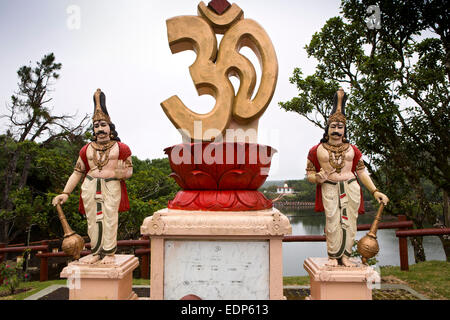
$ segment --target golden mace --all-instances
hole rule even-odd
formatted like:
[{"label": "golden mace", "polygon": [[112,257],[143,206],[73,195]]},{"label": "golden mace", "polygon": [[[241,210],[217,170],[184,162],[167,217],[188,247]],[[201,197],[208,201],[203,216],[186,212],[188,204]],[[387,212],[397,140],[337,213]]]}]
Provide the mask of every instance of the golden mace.
[{"label": "golden mace", "polygon": [[63,211],[60,204],[57,204],[56,206],[59,218],[63,228],[64,232],[64,239],[62,243],[62,250],[68,255],[72,256],[76,260],[80,259],[80,254],[84,246],[84,242],[83,238],[74,232],[69,225],[67,221]]},{"label": "golden mace", "polygon": [[379,251],[379,247],[376,234],[377,233],[378,225],[381,219],[382,212],[385,204],[381,203],[374,220],[372,224],[369,232],[362,238],[358,242],[357,246],[357,250],[362,257],[362,263],[367,265],[367,260],[375,256]]}]

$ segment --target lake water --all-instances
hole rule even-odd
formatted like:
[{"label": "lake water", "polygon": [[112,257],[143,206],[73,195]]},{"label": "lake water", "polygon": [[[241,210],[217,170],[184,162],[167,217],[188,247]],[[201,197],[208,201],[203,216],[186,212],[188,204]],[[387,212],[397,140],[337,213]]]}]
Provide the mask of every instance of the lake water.
[{"label": "lake water", "polygon": [[[303,276],[308,275],[306,271],[303,267],[304,260],[309,257],[326,257],[326,242],[283,242],[283,276]],[[289,218],[292,228],[292,235],[324,235],[325,219],[324,213],[318,213],[311,209],[279,209]],[[379,244],[380,250],[376,257],[379,266],[391,265],[396,266],[400,266],[399,248],[398,239],[395,235],[396,229],[383,229],[377,231],[377,239]],[[445,254],[440,239],[436,236],[425,236],[423,242],[426,258],[428,260],[440,260],[445,261]],[[374,218],[374,214],[366,214],[358,216],[358,224],[371,224]],[[408,239],[408,256],[410,265],[415,263],[413,248]],[[356,237],[357,240],[361,239],[369,231],[358,231]],[[391,219],[388,221],[396,221]]]}]

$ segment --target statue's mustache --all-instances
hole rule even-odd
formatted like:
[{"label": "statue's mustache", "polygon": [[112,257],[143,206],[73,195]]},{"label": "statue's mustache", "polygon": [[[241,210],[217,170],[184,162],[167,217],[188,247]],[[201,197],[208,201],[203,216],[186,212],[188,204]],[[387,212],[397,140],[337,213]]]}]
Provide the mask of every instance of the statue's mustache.
[{"label": "statue's mustache", "polygon": [[334,135],[341,137],[343,135],[338,132],[334,132],[330,134],[333,136]]},{"label": "statue's mustache", "polygon": [[100,130],[96,132],[97,136],[99,134],[106,134],[108,133],[102,130]]}]

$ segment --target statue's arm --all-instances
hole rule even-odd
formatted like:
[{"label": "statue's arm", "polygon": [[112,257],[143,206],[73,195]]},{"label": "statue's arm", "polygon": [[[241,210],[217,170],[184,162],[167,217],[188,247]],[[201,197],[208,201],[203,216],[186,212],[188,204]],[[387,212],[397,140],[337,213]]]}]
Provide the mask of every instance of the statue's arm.
[{"label": "statue's arm", "polygon": [[125,161],[125,179],[129,179],[132,176],[133,172],[133,168],[132,159],[130,155]]},{"label": "statue's arm", "polygon": [[321,184],[327,180],[329,176],[330,175],[336,171],[336,169],[331,170],[333,171],[328,172],[322,168],[317,173],[314,165],[308,158],[307,162],[307,165],[306,170],[307,180],[312,183],[319,184]]},{"label": "statue's arm", "polygon": [[317,183],[316,180],[316,172],[315,167],[312,162],[308,159],[307,161],[306,168],[306,174],[307,180],[311,183]]},{"label": "statue's arm", "polygon": [[52,204],[54,205],[59,204],[57,203],[62,204],[66,202],[69,196],[75,188],[83,176],[84,174],[86,169],[84,164],[80,157],[77,160],[74,170],[72,174],[69,178],[64,188],[63,193],[57,196],[52,200]]},{"label": "statue's arm", "polygon": [[371,193],[379,203],[383,202],[384,205],[388,205],[387,204],[389,200],[387,196],[379,191],[374,184],[372,180],[366,170],[362,160],[360,160],[357,166],[356,171],[357,174],[359,179],[362,183]]}]

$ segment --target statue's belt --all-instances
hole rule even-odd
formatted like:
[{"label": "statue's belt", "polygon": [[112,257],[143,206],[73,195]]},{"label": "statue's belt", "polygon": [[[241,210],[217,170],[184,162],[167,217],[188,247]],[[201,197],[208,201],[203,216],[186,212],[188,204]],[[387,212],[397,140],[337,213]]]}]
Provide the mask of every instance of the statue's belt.
[{"label": "statue's belt", "polygon": [[95,178],[88,175],[86,175],[86,178],[90,179],[88,180],[98,179],[102,179],[106,182],[119,180],[119,179],[112,177],[114,178]]},{"label": "statue's belt", "polygon": [[[327,180],[323,183],[333,184],[331,185],[336,185],[340,182],[335,182]],[[357,180],[356,178],[351,178],[353,179],[347,180],[347,184],[349,184]]]}]

